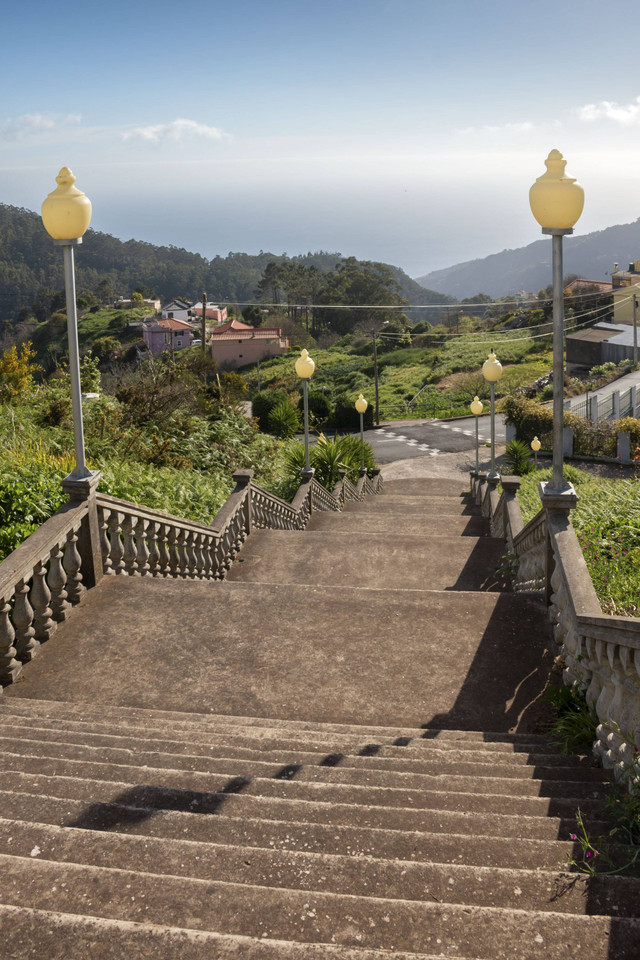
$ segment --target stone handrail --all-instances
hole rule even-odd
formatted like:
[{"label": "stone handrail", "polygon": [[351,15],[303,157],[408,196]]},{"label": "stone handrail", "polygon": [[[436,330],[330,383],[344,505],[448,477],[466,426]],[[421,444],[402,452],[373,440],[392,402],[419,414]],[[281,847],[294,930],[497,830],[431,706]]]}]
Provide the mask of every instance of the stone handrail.
[{"label": "stone handrail", "polygon": [[636,789],[640,786],[640,763],[637,756],[640,745],[640,619],[603,615],[576,533],[570,519],[570,510],[577,502],[575,495],[554,496],[541,490],[542,510],[524,526],[516,496],[519,478],[502,477],[503,492],[494,510],[490,509],[495,501],[490,498],[490,481],[474,472],[472,476],[472,498],[483,505],[492,522],[492,533],[505,539],[508,551],[519,559],[513,588],[520,591],[545,591],[555,640],[560,650],[556,662],[562,669],[564,683],[583,692],[598,721],[593,751],[606,768],[612,769],[617,780],[633,781]]},{"label": "stone handrail", "polygon": [[97,492],[99,474],[64,487],[72,498],[0,564],[0,684],[9,684],[20,674],[22,663],[30,660],[86,592],[104,576],[152,577],[203,580],[223,580],[253,527],[286,530],[304,530],[313,510],[341,511],[345,500],[379,492],[382,484],[379,474],[362,478],[357,488],[345,477],[341,477],[337,498],[310,476],[304,478],[291,504],[253,484],[251,471],[240,470],[233,474],[236,486],[209,526]]},{"label": "stone handrail", "polygon": [[83,561],[78,546],[79,536],[85,534],[81,529],[88,519],[88,503],[70,500],[53,516],[46,521],[0,564],[0,684],[12,683],[20,675],[22,664],[33,659],[41,643],[49,640],[59,623],[67,619],[72,605],[79,603],[86,589],[83,579]]}]

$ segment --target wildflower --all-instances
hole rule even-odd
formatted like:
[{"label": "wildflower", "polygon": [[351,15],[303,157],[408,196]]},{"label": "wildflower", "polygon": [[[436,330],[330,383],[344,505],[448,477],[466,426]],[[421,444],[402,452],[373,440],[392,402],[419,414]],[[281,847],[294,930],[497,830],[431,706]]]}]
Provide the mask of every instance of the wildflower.
[{"label": "wildflower", "polygon": [[577,835],[575,834],[570,834],[570,839],[574,841],[577,841],[578,839]]}]

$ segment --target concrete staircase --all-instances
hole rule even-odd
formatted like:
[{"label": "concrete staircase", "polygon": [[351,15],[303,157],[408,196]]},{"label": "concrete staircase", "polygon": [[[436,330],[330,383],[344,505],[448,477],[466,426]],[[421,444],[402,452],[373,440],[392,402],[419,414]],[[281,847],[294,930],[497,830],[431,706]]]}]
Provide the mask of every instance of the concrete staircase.
[{"label": "concrete staircase", "polygon": [[590,878],[567,872],[578,805],[596,832],[603,826],[603,775],[588,758],[560,756],[538,731],[543,710],[539,702],[551,656],[545,611],[537,599],[504,593],[498,568],[503,546],[489,537],[485,522],[448,481],[400,481],[386,485],[384,496],[348,505],[343,515],[315,514],[307,531],[252,533],[227,583],[110,578],[87,595],[84,605],[24,671],[24,681],[8,688],[0,704],[0,865],[0,958],[192,960],[369,960],[452,957],[462,960],[568,960],[629,960],[638,956],[640,936],[638,881],[614,877]]}]

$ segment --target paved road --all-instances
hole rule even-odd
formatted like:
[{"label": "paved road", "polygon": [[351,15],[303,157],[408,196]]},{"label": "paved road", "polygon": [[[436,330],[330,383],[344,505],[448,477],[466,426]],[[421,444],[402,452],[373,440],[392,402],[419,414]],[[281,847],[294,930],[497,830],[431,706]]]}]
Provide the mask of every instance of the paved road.
[{"label": "paved road", "polygon": [[[389,463],[414,457],[437,456],[443,453],[470,451],[475,450],[475,418],[471,417],[453,421],[421,420],[389,421],[377,429],[365,431],[365,438],[372,447],[376,463]],[[490,418],[482,415],[479,419],[479,436],[481,447],[490,437]],[[505,430],[502,416],[496,416],[496,445],[505,443]],[[482,450],[479,458],[483,458]]]}]

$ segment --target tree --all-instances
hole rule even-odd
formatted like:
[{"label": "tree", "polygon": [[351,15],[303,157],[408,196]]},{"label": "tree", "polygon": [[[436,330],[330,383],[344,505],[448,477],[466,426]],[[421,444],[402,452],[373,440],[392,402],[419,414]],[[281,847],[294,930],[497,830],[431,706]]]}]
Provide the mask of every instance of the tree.
[{"label": "tree", "polygon": [[255,327],[259,327],[263,320],[263,314],[260,308],[254,304],[249,304],[243,308],[242,313],[243,320],[247,323]]},{"label": "tree", "polygon": [[136,291],[131,294],[131,304],[133,308],[144,307],[144,298],[140,292]]},{"label": "tree", "polygon": [[0,357],[0,399],[12,401],[22,396],[30,390],[33,384],[34,373],[39,369],[33,362],[36,355],[29,340],[18,348],[15,344]]}]

